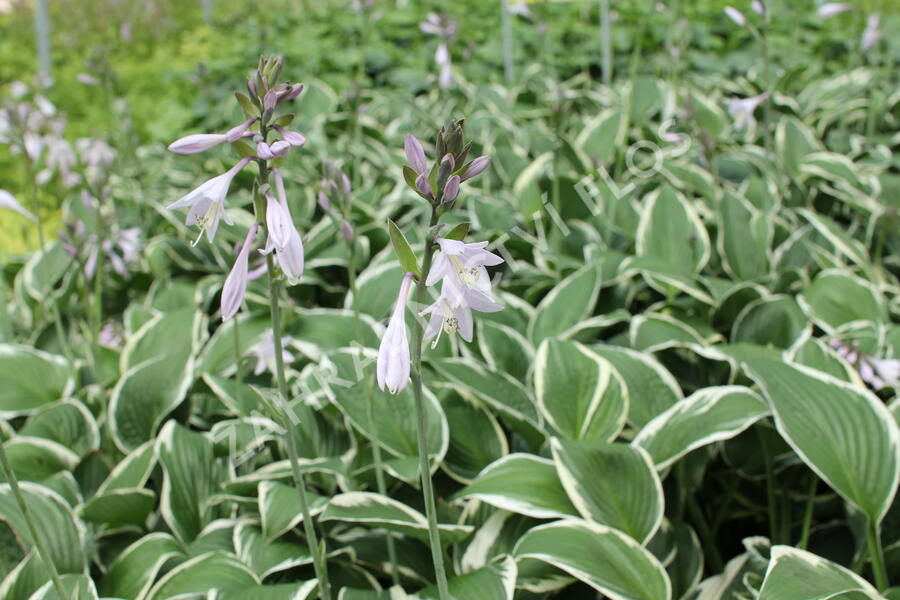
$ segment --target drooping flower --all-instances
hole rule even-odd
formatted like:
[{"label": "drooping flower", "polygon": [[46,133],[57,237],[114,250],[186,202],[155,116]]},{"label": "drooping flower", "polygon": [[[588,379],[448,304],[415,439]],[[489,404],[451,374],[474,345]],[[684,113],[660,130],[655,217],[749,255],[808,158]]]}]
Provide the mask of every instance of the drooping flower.
[{"label": "drooping flower", "polygon": [[205,182],[175,202],[169,205],[167,209],[174,209],[190,207],[186,218],[186,225],[191,226],[195,224],[199,225],[202,234],[205,229],[209,242],[213,241],[219,222],[223,218],[230,225],[234,224],[227,215],[224,208],[224,201],[233,179],[252,159],[246,156],[224,173]]},{"label": "drooping flower", "polygon": [[440,87],[444,89],[448,88],[452,82],[452,70],[451,59],[448,46],[450,41],[454,36],[458,29],[458,24],[453,20],[445,16],[440,16],[435,13],[429,13],[426,20],[420,24],[420,29],[424,32],[438,36],[441,40],[435,54],[435,61],[439,68],[439,75],[438,79]]},{"label": "drooping flower", "polygon": [[752,0],[751,5],[752,10],[761,16],[765,16],[766,10],[765,3],[761,0]]},{"label": "drooping flower", "polygon": [[[265,332],[261,341],[250,349],[246,355],[256,359],[256,363],[253,372],[254,375],[260,375],[267,370],[274,374],[276,370],[276,363],[275,359],[276,355],[273,330],[270,329]],[[294,344],[294,339],[288,336],[282,336],[282,358],[284,363],[288,364],[295,360],[295,356],[287,350],[287,346]]]},{"label": "drooping flower", "polygon": [[248,282],[248,268],[249,252],[258,229],[258,223],[254,222],[250,228],[233,266],[224,284],[221,297],[221,303],[222,321],[228,320],[236,314],[243,300]]},{"label": "drooping flower", "polygon": [[880,19],[879,15],[874,13],[868,16],[866,27],[861,37],[860,48],[862,52],[867,52],[881,40],[882,36],[880,29]]},{"label": "drooping flower", "polygon": [[768,93],[764,93],[748,98],[732,98],[726,100],[729,114],[733,117],[733,125],[735,130],[741,130],[748,126],[754,126],[756,122],[754,115],[755,111],[760,104],[770,97]]},{"label": "drooping flower", "polygon": [[473,322],[470,306],[464,303],[453,304],[449,298],[442,293],[436,301],[419,313],[421,317],[430,314],[430,318],[424,334],[424,339],[435,337],[432,348],[436,346],[442,332],[452,335],[458,332],[463,339],[468,342],[472,342]]},{"label": "drooping flower", "polygon": [[735,8],[729,5],[724,7],[724,11],[727,17],[733,21],[737,25],[741,27],[746,27],[747,23],[746,19],[742,12]]},{"label": "drooping flower", "polygon": [[845,2],[831,2],[820,5],[816,12],[820,19],[829,19],[843,12],[848,11],[853,9],[853,5]]},{"label": "drooping flower", "polygon": [[35,222],[37,221],[36,217],[26,209],[7,191],[0,189],[0,208],[5,208],[16,212]]},{"label": "drooping flower", "polygon": [[900,360],[892,359],[879,359],[865,354],[860,351],[855,343],[847,343],[841,340],[834,339],[829,342],[829,346],[841,357],[857,370],[862,380],[876,390],[888,386],[900,386]]},{"label": "drooping flower", "polygon": [[[260,253],[268,254],[274,251],[276,259],[290,285],[296,283],[302,275],[304,268],[304,251],[301,237],[293,223],[287,202],[281,169],[274,168],[273,172],[276,185],[277,201],[273,198],[267,203],[268,207],[273,207],[277,214],[275,226],[269,224],[269,211],[267,207],[267,225],[269,231],[266,246]],[[277,230],[273,235],[273,229]]]},{"label": "drooping flower", "polygon": [[503,309],[491,296],[491,283],[486,267],[502,264],[503,259],[484,249],[488,242],[465,243],[455,240],[437,238],[437,242],[440,248],[426,281],[426,285],[433,285],[441,280],[442,286],[441,296],[449,300],[452,307],[464,305],[481,312],[495,312]]},{"label": "drooping flower", "polygon": [[379,388],[383,391],[386,387],[391,394],[395,394],[402,390],[408,384],[410,373],[410,354],[405,319],[408,298],[413,279],[413,273],[406,273],[401,284],[397,300],[384,335],[380,344],[376,364],[376,375]]}]

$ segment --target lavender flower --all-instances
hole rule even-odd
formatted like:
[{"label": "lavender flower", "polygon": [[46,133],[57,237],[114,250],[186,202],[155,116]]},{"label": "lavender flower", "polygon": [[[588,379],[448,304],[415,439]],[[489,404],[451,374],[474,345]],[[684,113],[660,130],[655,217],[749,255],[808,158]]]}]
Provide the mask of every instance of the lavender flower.
[{"label": "lavender flower", "polygon": [[842,2],[831,2],[820,5],[817,11],[817,15],[823,20],[831,18],[843,12],[848,11],[853,9],[853,4]]},{"label": "lavender flower", "polygon": [[747,23],[746,19],[742,12],[735,8],[729,5],[724,7],[724,11],[727,17],[733,21],[737,25],[741,27],[746,27]]},{"label": "lavender flower", "polygon": [[10,193],[4,190],[0,189],[0,208],[5,208],[16,212],[33,221],[37,222],[35,215],[34,215],[23,207]]},{"label": "lavender flower", "polygon": [[277,201],[273,198],[267,202],[267,206],[273,207],[277,214],[274,218],[274,227],[269,220],[269,211],[267,207],[267,227],[269,234],[265,248],[259,251],[263,254],[268,254],[274,251],[278,263],[288,280],[289,284],[295,284],[301,278],[304,268],[304,251],[300,234],[294,226],[287,202],[282,174],[278,168],[273,169],[278,197]]},{"label": "lavender flower", "polygon": [[882,37],[882,33],[880,29],[880,15],[872,13],[867,19],[867,25],[861,37],[860,48],[862,52],[867,52],[880,41]]},{"label": "lavender flower", "polygon": [[251,158],[245,157],[224,173],[205,182],[175,202],[169,205],[167,209],[173,209],[189,207],[186,223],[189,226],[196,224],[201,228],[201,237],[204,230],[207,234],[207,239],[212,243],[221,218],[225,220],[229,225],[234,225],[224,210],[224,201],[232,181],[235,176],[250,162]]},{"label": "lavender flower", "polygon": [[426,20],[420,24],[420,29],[426,33],[438,36],[440,40],[435,56],[435,61],[439,68],[439,84],[442,89],[448,89],[452,82],[452,65],[448,46],[458,30],[458,24],[453,20],[445,16],[440,16],[435,13],[429,13]]},{"label": "lavender flower", "polygon": [[244,297],[248,283],[248,262],[250,249],[258,228],[258,223],[254,222],[250,228],[234,264],[224,284],[221,297],[221,303],[222,321],[227,320],[234,316],[239,309]]},{"label": "lavender flower", "polygon": [[753,97],[743,99],[737,98],[733,98],[726,100],[728,107],[729,114],[733,117],[734,121],[733,125],[735,130],[741,130],[748,126],[753,127],[756,123],[754,113],[757,107],[769,97],[769,93],[764,93]]},{"label": "lavender flower", "polygon": [[[250,349],[246,355],[256,359],[256,363],[253,372],[254,375],[260,375],[266,371],[274,374],[276,370],[274,335],[273,330],[270,329],[265,332],[261,341]],[[295,356],[286,349],[287,346],[296,343],[294,339],[288,336],[282,336],[282,359],[285,364],[291,363],[295,360]]]},{"label": "lavender flower", "polygon": [[413,273],[406,273],[401,284],[397,300],[386,330],[380,345],[376,365],[376,374],[379,387],[383,392],[386,386],[391,394],[395,394],[402,390],[408,384],[410,373],[410,354],[405,321],[407,302],[413,278]]},{"label": "lavender flower", "polygon": [[484,249],[488,242],[467,243],[438,237],[437,242],[440,248],[426,280],[426,285],[433,285],[441,280],[442,286],[441,295],[451,301],[451,305],[455,307],[463,304],[481,312],[494,312],[502,310],[503,306],[494,301],[491,296],[491,283],[486,267],[501,264],[504,259]]},{"label": "lavender flower", "polygon": [[863,381],[870,385],[874,390],[890,386],[900,386],[900,360],[892,359],[879,359],[861,353],[855,344],[849,344],[839,340],[831,340],[828,345],[835,350],[837,354],[853,366],[858,372]]}]

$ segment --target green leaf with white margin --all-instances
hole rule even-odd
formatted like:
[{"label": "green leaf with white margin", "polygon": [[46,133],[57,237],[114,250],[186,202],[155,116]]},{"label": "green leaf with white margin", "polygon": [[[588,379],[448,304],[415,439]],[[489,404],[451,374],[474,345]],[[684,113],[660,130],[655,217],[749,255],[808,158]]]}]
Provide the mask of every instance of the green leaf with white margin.
[{"label": "green leaf with white margin", "polygon": [[269,315],[262,316],[256,315],[238,314],[238,315],[219,326],[204,347],[197,361],[197,371],[204,374],[223,375],[233,372],[235,361],[235,327],[238,328],[238,336],[241,356],[245,355],[251,348],[259,342],[264,332],[271,328]]},{"label": "green leaf with white margin", "polygon": [[98,595],[94,582],[88,575],[82,574],[67,574],[60,576],[60,581],[65,591],[65,597],[60,599],[55,586],[54,582],[50,581],[46,583],[29,598],[29,600],[98,600]]},{"label": "green leaf with white margin", "polygon": [[147,441],[152,439],[157,428],[168,415],[173,410],[182,402],[193,380],[192,363],[190,358],[183,364],[174,364],[163,355],[138,365],[123,374],[113,390],[109,410],[109,423],[113,438],[120,449],[125,452],[129,452]]},{"label": "green leaf with white margin", "polygon": [[237,556],[255,572],[261,579],[265,579],[272,574],[298,566],[313,563],[313,557],[307,546],[285,540],[267,541],[263,536],[262,531],[257,524],[247,520],[242,520],[234,529],[234,545]]},{"label": "green leaf with white margin", "polygon": [[570,519],[551,523],[532,528],[520,540],[515,549],[516,559],[531,558],[543,561],[557,567],[594,588],[612,600],[671,600],[671,584],[663,567],[653,555],[630,537],[612,528],[580,520]]},{"label": "green leaf with white margin", "polygon": [[760,386],[771,406],[778,431],[805,463],[846,500],[857,507],[874,523],[878,524],[891,505],[900,477],[900,431],[891,414],[880,400],[864,388],[852,385],[807,367],[789,365],[778,361],[749,361],[744,369]]},{"label": "green leaf with white margin", "polygon": [[[759,596],[759,600],[820,600],[845,598],[844,594],[859,592],[853,598],[868,598],[872,600],[881,600],[882,596],[865,580],[848,569],[809,552],[787,546],[779,545],[771,548],[771,558]],[[852,596],[846,596],[847,600]]]},{"label": "green leaf with white margin", "polygon": [[[496,600],[513,600],[516,586],[517,568],[515,560],[509,555],[504,555],[496,559],[483,568],[450,578],[448,584],[451,598],[461,599]],[[419,592],[416,597],[421,600],[436,600],[440,597],[435,585]]]},{"label": "green leaf with white margin", "polygon": [[482,470],[494,461],[508,454],[509,448],[505,432],[495,416],[479,403],[456,393],[450,393],[443,398],[441,403],[448,422],[450,435],[448,448],[442,466],[447,474],[464,484],[470,483]]},{"label": "green leaf with white margin", "polygon": [[694,210],[683,196],[666,184],[645,199],[637,232],[636,251],[638,257],[649,257],[666,263],[672,273],[687,276],[699,272],[710,258],[710,242],[706,229]]},{"label": "green leaf with white margin", "polygon": [[734,323],[731,336],[734,343],[746,342],[763,346],[770,345],[783,349],[789,348],[809,327],[809,321],[793,297],[784,295],[776,295],[750,302],[739,314]]},{"label": "green leaf with white margin", "polygon": [[871,284],[849,274],[844,270],[830,269],[818,274],[810,286],[798,296],[798,302],[815,322],[826,331],[832,331],[844,325],[857,321],[880,322],[886,320],[886,311],[880,295]]},{"label": "green leaf with white margin", "polygon": [[[359,349],[343,349],[331,355],[322,367],[327,370],[333,369],[333,381],[338,382],[330,387],[329,398],[358,430],[370,436],[392,455],[401,458],[418,458],[417,429],[415,403],[412,385],[395,394],[379,391],[375,383],[375,352],[366,348],[361,356]],[[439,402],[432,392],[425,387],[424,391],[426,420],[426,427],[432,470],[436,470],[446,454],[449,442],[449,432],[446,418]],[[371,415],[367,404],[373,400],[378,408]],[[355,385],[340,385],[342,381],[355,383]]]},{"label": "green leaf with white margin", "polygon": [[840,356],[820,338],[810,337],[799,340],[790,350],[787,357],[790,362],[810,367],[847,382],[864,385],[855,369]]},{"label": "green leaf with white margin", "polygon": [[66,253],[60,242],[50,242],[43,251],[34,252],[20,272],[24,288],[31,298],[39,302],[43,302],[45,298],[52,294],[57,283],[73,265],[73,258]]},{"label": "green leaf with white margin", "polygon": [[755,422],[769,414],[769,408],[761,397],[749,388],[741,386],[704,387],[678,403],[648,423],[633,440],[631,444],[645,448],[659,471],[666,468],[691,451],[708,444],[732,438],[748,428]]},{"label": "green leaf with white margin", "polygon": [[648,313],[637,315],[631,319],[629,333],[630,345],[636,350],[643,352],[652,352],[676,346],[682,346],[692,344],[707,344],[701,334],[690,326],[667,314],[659,313]]},{"label": "green leaf with white margin", "polygon": [[[327,507],[319,517],[319,522],[337,521],[363,524],[398,532],[415,538],[425,543],[428,543],[428,523],[424,515],[397,500],[371,492],[348,492],[332,497]],[[470,525],[438,524],[442,545],[457,543],[469,535],[473,529]]]},{"label": "green leaf with white margin", "polygon": [[131,337],[120,355],[120,370],[123,374],[129,369],[147,361],[164,357],[166,361],[176,369],[181,363],[185,363],[195,350],[197,334],[200,324],[199,313],[192,307],[158,315],[145,324]]},{"label": "green leaf with white margin", "polygon": [[256,585],[235,590],[223,591],[216,596],[217,600],[308,600],[314,598],[318,590],[318,582],[315,579],[301,583],[292,583],[269,585]]},{"label": "green leaf with white margin", "polygon": [[[6,450],[11,467],[20,479],[31,481],[40,482],[62,471],[73,471],[79,461],[79,457],[69,449],[55,442],[41,438],[34,438],[18,435],[2,443]],[[0,470],[0,481],[7,481],[6,473]]]},{"label": "green leaf with white margin", "polygon": [[628,409],[627,388],[619,375],[609,362],[579,343],[554,339],[545,339],[541,344],[536,355],[534,371],[534,383],[538,405],[546,419],[563,435],[572,439],[612,441],[624,427]]},{"label": "green leaf with white margin", "polygon": [[147,596],[147,600],[163,600],[179,597],[190,597],[207,593],[212,590],[233,591],[258,585],[260,582],[249,568],[232,555],[221,552],[210,552],[196,557],[181,564],[170,571],[155,584]]},{"label": "green leaf with white margin", "polygon": [[419,277],[421,276],[416,256],[402,232],[392,220],[388,220],[388,224],[389,236],[393,247],[404,273],[410,272]]},{"label": "green leaf with white margin", "polygon": [[497,460],[482,471],[474,481],[455,495],[454,499],[475,498],[493,506],[513,512],[540,519],[574,516],[579,513],[567,495],[552,461],[532,454],[514,453]]},{"label": "green leaf with white margin", "polygon": [[156,495],[152,490],[144,489],[120,489],[92,498],[80,508],[79,515],[86,521],[98,524],[104,524],[114,528],[127,525],[144,526],[148,517],[156,505]]},{"label": "green leaf with white margin", "polygon": [[120,489],[143,488],[156,464],[156,458],[153,441],[148,441],[131,452],[120,461],[97,490],[96,495],[100,495]]},{"label": "green leaf with white margin", "polygon": [[[60,573],[83,573],[87,567],[84,526],[74,515],[69,505],[56,493],[43,486],[27,482],[20,482],[19,486],[30,513],[41,517],[33,520],[39,536],[43,542],[52,561]],[[29,548],[34,546],[31,531],[8,484],[0,484],[0,520],[6,521]]]},{"label": "green leaf with white margin", "polygon": [[179,540],[185,543],[192,542],[210,520],[206,500],[217,490],[216,466],[214,461],[213,446],[210,440],[204,435],[187,429],[174,421],[169,421],[163,428],[156,442],[156,453],[163,470],[164,476],[160,499],[160,511],[163,518]]},{"label": "green leaf with white margin", "polygon": [[526,338],[517,330],[507,325],[485,320],[478,320],[479,335],[477,337],[478,347],[485,361],[490,368],[504,372],[518,380],[526,379],[530,365],[534,362],[534,349]]},{"label": "green leaf with white margin", "polygon": [[0,418],[6,419],[30,413],[47,404],[59,400],[70,393],[73,387],[72,372],[65,358],[27,347],[8,344],[0,344]]},{"label": "green leaf with white margin", "polygon": [[771,250],[772,222],[770,215],[758,211],[751,203],[727,190],[719,203],[719,225],[717,246],[725,268],[735,279],[745,281],[758,279],[766,275],[769,271]]},{"label": "green leaf with white margin", "polygon": [[612,527],[629,535],[641,544],[645,544],[654,534],[662,521],[664,508],[664,497],[661,482],[647,452],[639,447],[621,443],[613,444],[565,440],[551,438],[551,449],[559,478],[573,504],[584,519]]},{"label": "green leaf with white margin", "polygon": [[72,451],[79,456],[83,456],[90,451],[99,448],[100,442],[99,428],[93,415],[80,401],[73,399],[66,399],[51,405],[46,405],[33,414],[19,432],[19,435],[42,438],[58,443]]},{"label": "green leaf with white margin", "polygon": [[568,276],[560,282],[540,301],[528,327],[528,337],[536,346],[545,338],[562,334],[582,321],[592,313],[597,300],[601,284],[599,269],[595,266],[589,264]]},{"label": "green leaf with white margin", "polygon": [[684,598],[689,591],[694,589],[701,579],[703,570],[704,560],[703,549],[697,535],[691,526],[682,522],[675,522],[672,529],[675,546],[675,555],[671,563],[665,565],[673,586],[673,598]]},{"label": "green leaf with white margin", "polygon": [[671,373],[650,354],[636,351],[628,348],[600,344],[591,346],[591,350],[610,362],[625,382],[629,397],[628,421],[640,429],[654,418],[683,399],[681,388]]},{"label": "green leaf with white margin", "polygon": [[[267,540],[273,540],[295,527],[302,522],[303,517],[297,488],[275,481],[268,480],[259,482],[257,498],[262,532]],[[325,509],[329,499],[307,491],[310,512],[313,517]]]}]

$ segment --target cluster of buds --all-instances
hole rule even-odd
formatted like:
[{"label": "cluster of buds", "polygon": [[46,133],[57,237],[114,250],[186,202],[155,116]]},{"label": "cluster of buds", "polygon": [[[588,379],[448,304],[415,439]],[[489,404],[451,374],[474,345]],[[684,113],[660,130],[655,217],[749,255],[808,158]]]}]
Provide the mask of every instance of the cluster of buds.
[{"label": "cluster of buds", "polygon": [[[471,342],[473,335],[473,311],[495,312],[504,308],[492,298],[490,279],[486,267],[499,265],[503,259],[487,250],[487,242],[463,243],[463,239],[468,231],[468,224],[461,224],[439,238],[441,225],[431,228],[426,238],[425,253],[437,252],[433,265],[422,274],[412,250],[395,224],[390,223],[391,240],[405,272],[394,309],[379,348],[376,373],[379,388],[396,394],[407,385],[410,373],[410,356],[405,319],[409,294],[414,280],[418,279],[420,289],[441,284],[438,298],[417,315],[429,317],[423,339],[435,338],[431,347],[435,347],[442,332],[452,335],[458,332],[464,341]],[[405,180],[420,196],[429,201],[434,215],[438,216],[452,208],[459,192],[461,183],[483,172],[490,163],[490,156],[481,156],[467,163],[466,159],[472,145],[463,141],[463,120],[458,120],[441,129],[435,144],[438,159],[429,170],[422,144],[412,135],[406,136],[405,147],[410,165],[404,167]]]},{"label": "cluster of buds", "polygon": [[408,134],[405,138],[405,152],[409,164],[403,167],[404,178],[409,186],[420,196],[431,204],[441,214],[451,209],[458,195],[461,184],[483,172],[490,165],[490,156],[480,156],[466,163],[473,142],[464,143],[464,120],[461,119],[450,123],[439,131],[435,144],[435,152],[437,159],[430,168],[422,145],[416,137]]},{"label": "cluster of buds", "polygon": [[[222,143],[229,143],[242,157],[231,169],[205,182],[169,206],[168,209],[189,208],[185,224],[200,226],[200,232],[195,245],[205,231],[209,241],[213,242],[220,220],[233,225],[225,210],[225,198],[235,176],[251,162],[256,161],[265,180],[254,188],[256,219],[239,250],[236,261],[225,282],[222,295],[222,317],[227,320],[236,313],[243,299],[250,276],[249,258],[259,226],[265,227],[267,234],[266,246],[258,251],[263,254],[273,253],[281,274],[292,284],[298,281],[304,269],[304,255],[301,237],[293,223],[286,196],[283,177],[280,167],[292,149],[305,145],[306,137],[287,128],[295,118],[293,114],[277,114],[278,106],[294,99],[303,91],[303,83],[277,83],[284,66],[283,57],[261,58],[257,71],[247,81],[247,95],[238,91],[235,95],[244,112],[245,120],[225,133],[189,135],[172,143],[168,150],[181,154],[192,154],[210,149]],[[274,192],[267,179],[270,173],[274,176]]]},{"label": "cluster of buds", "polygon": [[331,161],[326,159],[323,166],[324,176],[320,184],[318,196],[318,203],[323,212],[331,218],[340,231],[342,236],[348,244],[353,243],[355,235],[351,219],[351,185],[349,177]]}]

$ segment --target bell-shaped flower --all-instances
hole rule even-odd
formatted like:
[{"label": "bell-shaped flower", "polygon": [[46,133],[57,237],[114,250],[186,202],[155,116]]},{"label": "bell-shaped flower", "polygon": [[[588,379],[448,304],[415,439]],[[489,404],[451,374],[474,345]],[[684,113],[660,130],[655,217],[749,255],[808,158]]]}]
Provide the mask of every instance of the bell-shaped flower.
[{"label": "bell-shaped flower", "polygon": [[731,20],[737,25],[744,28],[747,24],[746,18],[742,12],[735,8],[731,6],[725,6],[724,11],[727,17]]},{"label": "bell-shaped flower", "polygon": [[16,212],[33,221],[38,222],[35,216],[21,205],[10,193],[4,190],[0,189],[0,208],[5,208]]},{"label": "bell-shaped flower", "polygon": [[201,229],[201,235],[205,229],[209,242],[213,241],[220,220],[224,219],[229,225],[234,224],[228,217],[224,209],[224,201],[232,181],[236,174],[250,162],[251,158],[245,157],[224,173],[205,182],[175,202],[169,205],[167,209],[175,209],[189,207],[186,223],[189,226],[197,224]]},{"label": "bell-shaped flower", "polygon": [[402,390],[408,383],[410,374],[410,354],[405,319],[408,298],[413,279],[413,273],[406,273],[401,284],[397,300],[384,335],[379,346],[376,365],[376,375],[379,388],[383,391],[386,387],[391,394],[395,394]]},{"label": "bell-shaped flower", "polygon": [[743,99],[737,98],[733,98],[726,100],[728,111],[733,119],[733,126],[735,130],[741,130],[748,126],[754,126],[756,122],[754,115],[755,111],[760,104],[770,97],[768,93],[764,93],[753,97]]},{"label": "bell-shaped flower", "polygon": [[[301,237],[293,223],[287,203],[283,179],[280,169],[273,169],[278,197],[276,202],[273,197],[267,201],[267,227],[269,231],[266,246],[260,253],[268,254],[274,251],[278,263],[290,284],[296,283],[302,275],[304,268],[304,251]],[[269,220],[274,215],[274,221]]]},{"label": "bell-shaped flower", "polygon": [[853,5],[845,2],[831,2],[820,5],[817,11],[818,17],[824,20],[831,18],[843,12],[848,11],[853,9]]},{"label": "bell-shaped flower", "polygon": [[437,238],[440,249],[426,280],[426,285],[433,285],[439,281],[443,281],[441,295],[449,300],[453,306],[464,305],[480,312],[496,312],[504,308],[491,298],[491,283],[486,267],[501,264],[504,259],[484,249],[488,242],[465,243],[455,240]]},{"label": "bell-shaped flower", "polygon": [[221,309],[223,321],[228,320],[236,314],[243,300],[248,282],[248,265],[250,249],[258,229],[258,223],[254,222],[250,228],[232,269],[227,277],[223,287],[221,298]]},{"label": "bell-shaped flower", "polygon": [[[263,335],[263,339],[248,351],[246,355],[256,359],[256,363],[253,370],[253,375],[260,375],[266,371],[272,373],[276,373],[276,355],[273,330],[269,329]],[[288,336],[282,336],[282,359],[285,364],[291,363],[295,360],[295,356],[286,349],[290,345],[295,344],[295,340]]]},{"label": "bell-shaped flower", "polygon": [[860,41],[860,48],[863,53],[867,52],[881,40],[882,36],[880,29],[880,18],[878,14],[871,14],[867,19],[867,24]]},{"label": "bell-shaped flower", "polygon": [[473,334],[473,320],[470,306],[465,303],[454,303],[454,300],[444,294],[442,289],[442,293],[434,303],[420,312],[420,316],[431,315],[424,334],[424,339],[435,338],[432,344],[433,349],[439,341],[442,332],[452,335],[458,332],[466,342],[471,342]]}]

